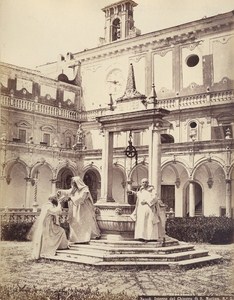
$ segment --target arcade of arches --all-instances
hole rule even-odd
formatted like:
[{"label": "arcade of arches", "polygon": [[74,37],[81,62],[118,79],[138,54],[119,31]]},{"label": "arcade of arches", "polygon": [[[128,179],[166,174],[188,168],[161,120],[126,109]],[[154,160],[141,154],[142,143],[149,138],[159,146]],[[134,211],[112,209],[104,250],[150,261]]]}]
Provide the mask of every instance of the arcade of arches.
[{"label": "arcade of arches", "polygon": [[[174,210],[176,216],[213,215],[220,216],[225,214],[225,208],[227,204],[227,194],[234,195],[234,189],[232,183],[234,179],[234,169],[231,170],[230,179],[228,180],[224,170],[220,164],[214,160],[210,161],[205,160],[196,166],[191,171],[183,162],[177,161],[168,161],[162,165],[162,175],[161,198],[168,206]],[[45,162],[37,165],[30,169],[24,161],[16,160],[6,165],[3,188],[4,192],[2,202],[3,207],[13,208],[32,207],[36,203],[39,207],[47,200],[48,194],[55,193],[57,188],[62,188],[66,189],[70,187],[71,177],[79,173],[74,169],[67,167],[63,167],[56,173],[50,165]],[[113,164],[113,172],[114,184],[112,190],[113,199],[118,203],[128,203],[127,190],[130,184],[133,189],[137,190],[141,179],[148,176],[148,167],[147,163],[138,163],[128,174],[123,166],[117,164]],[[99,201],[101,190],[101,170],[94,166],[90,166],[81,172],[84,181],[89,187],[95,203]]]}]

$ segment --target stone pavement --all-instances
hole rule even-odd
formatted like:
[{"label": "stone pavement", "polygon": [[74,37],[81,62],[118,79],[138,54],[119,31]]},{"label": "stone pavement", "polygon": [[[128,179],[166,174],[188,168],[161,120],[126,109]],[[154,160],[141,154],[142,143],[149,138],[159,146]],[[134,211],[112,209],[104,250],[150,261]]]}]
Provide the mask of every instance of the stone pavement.
[{"label": "stone pavement", "polygon": [[65,287],[74,288],[87,288],[89,285],[93,290],[98,288],[101,292],[109,290],[114,293],[124,291],[131,295],[213,295],[234,295],[234,282],[230,280],[233,279],[233,245],[210,245],[204,244],[196,245],[197,248],[206,249],[210,252],[222,255],[223,259],[222,263],[206,266],[202,268],[192,269],[184,271],[176,269],[172,270],[160,270],[129,268],[125,270],[120,270],[114,269],[104,270],[90,266],[86,266],[73,263],[45,260],[33,261],[30,257],[32,242],[2,242],[0,244],[0,252],[1,256],[0,267],[0,284],[5,285],[34,286],[38,288],[52,288],[56,289]]}]

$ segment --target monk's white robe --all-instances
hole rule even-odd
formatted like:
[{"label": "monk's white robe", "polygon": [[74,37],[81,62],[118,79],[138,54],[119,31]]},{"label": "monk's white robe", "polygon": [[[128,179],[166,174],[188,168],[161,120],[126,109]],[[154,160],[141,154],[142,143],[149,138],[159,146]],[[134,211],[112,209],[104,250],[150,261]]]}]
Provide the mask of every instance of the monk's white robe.
[{"label": "monk's white robe", "polygon": [[[151,185],[146,188],[141,188],[137,193],[137,200],[135,209],[130,217],[135,221],[135,228],[134,239],[154,240],[158,240],[160,238],[159,231],[159,223],[160,221],[156,205],[157,201],[154,188]],[[146,204],[142,204],[142,201],[146,201]]]},{"label": "monk's white robe", "polygon": [[166,232],[166,206],[159,198],[156,203],[156,209],[159,220],[158,227],[158,233],[159,239],[161,239],[165,238]]},{"label": "monk's white robe", "polygon": [[56,208],[50,201],[42,206],[41,212],[37,220],[34,225],[31,233],[33,242],[32,258],[37,259],[41,257],[46,257],[55,255],[57,249],[66,249],[68,246],[68,242],[65,231],[62,227],[59,226],[58,217],[61,212],[61,208],[60,203]]},{"label": "monk's white robe", "polygon": [[80,190],[76,190],[74,194],[72,194],[72,188],[68,190],[59,190],[62,197],[68,197],[71,199],[68,203],[69,207],[68,218],[70,228],[70,232],[69,241],[76,243],[85,243],[89,242],[91,238],[100,237],[100,231],[97,223],[96,218],[92,197],[87,186],[85,186]]}]

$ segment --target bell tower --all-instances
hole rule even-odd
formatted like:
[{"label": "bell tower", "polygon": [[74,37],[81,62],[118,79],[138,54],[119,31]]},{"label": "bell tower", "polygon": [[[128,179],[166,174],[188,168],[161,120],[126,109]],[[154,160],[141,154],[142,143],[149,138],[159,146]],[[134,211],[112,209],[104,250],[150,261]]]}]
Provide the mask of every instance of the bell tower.
[{"label": "bell tower", "polygon": [[132,0],[123,0],[114,3],[103,8],[102,10],[105,14],[105,34],[104,43],[110,43],[118,40],[122,40],[127,38],[136,36],[141,34],[139,30],[134,27],[133,9],[138,4]]}]

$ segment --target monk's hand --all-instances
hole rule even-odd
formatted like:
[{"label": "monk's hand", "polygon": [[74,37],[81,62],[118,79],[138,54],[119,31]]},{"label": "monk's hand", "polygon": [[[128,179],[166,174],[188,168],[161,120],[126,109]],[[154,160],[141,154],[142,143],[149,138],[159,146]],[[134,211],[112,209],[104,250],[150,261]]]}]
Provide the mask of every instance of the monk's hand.
[{"label": "monk's hand", "polygon": [[142,206],[143,205],[147,204],[147,201],[143,200],[144,201],[141,201]]},{"label": "monk's hand", "polygon": [[58,201],[59,203],[63,203],[64,201],[64,197],[61,197],[61,191],[57,191],[57,195]]},{"label": "monk's hand", "polygon": [[169,206],[162,201],[162,200],[158,200],[159,206],[162,207],[166,207]]}]

